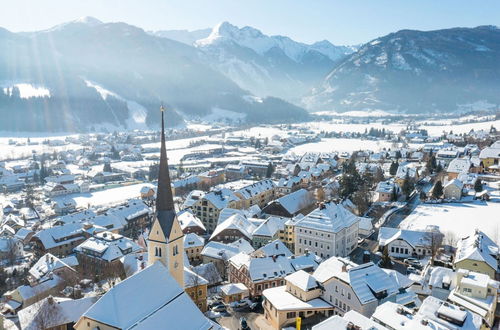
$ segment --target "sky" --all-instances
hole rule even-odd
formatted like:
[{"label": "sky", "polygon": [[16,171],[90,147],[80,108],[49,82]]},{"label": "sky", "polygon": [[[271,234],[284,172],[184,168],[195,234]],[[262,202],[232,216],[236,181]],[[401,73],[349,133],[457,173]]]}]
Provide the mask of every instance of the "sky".
[{"label": "sky", "polygon": [[149,30],[185,29],[190,30],[211,27],[225,20],[240,27],[248,25],[257,28],[266,34],[288,36],[295,40],[309,43],[326,39],[336,44],[359,44],[398,30],[406,29],[430,30],[454,27],[472,27],[480,25],[500,25],[500,0],[471,1],[467,0],[348,0],[341,1],[333,0],[42,0],[0,0],[0,26],[14,32],[46,29],[58,24],[76,19],[83,16],[93,16],[105,22],[121,21]]}]

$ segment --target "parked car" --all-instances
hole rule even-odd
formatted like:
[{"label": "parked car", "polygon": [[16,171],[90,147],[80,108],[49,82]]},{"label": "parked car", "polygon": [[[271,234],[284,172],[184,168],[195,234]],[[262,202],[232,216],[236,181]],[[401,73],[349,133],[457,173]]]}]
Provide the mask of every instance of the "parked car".
[{"label": "parked car", "polygon": [[241,330],[248,330],[250,329],[245,318],[243,316],[240,320],[240,324]]},{"label": "parked car", "polygon": [[416,268],[412,266],[408,266],[410,267],[407,267],[407,274],[418,274],[418,272]]},{"label": "parked car", "polygon": [[408,258],[403,260],[404,263],[412,266],[417,268],[421,268],[422,266],[419,260],[414,258]]},{"label": "parked car", "polygon": [[222,304],[217,305],[213,306],[211,310],[215,312],[225,312],[226,310],[226,306]]},{"label": "parked car", "polygon": [[234,308],[239,308],[248,306],[248,301],[246,300],[239,300],[241,301],[236,301],[231,303],[230,306]]}]

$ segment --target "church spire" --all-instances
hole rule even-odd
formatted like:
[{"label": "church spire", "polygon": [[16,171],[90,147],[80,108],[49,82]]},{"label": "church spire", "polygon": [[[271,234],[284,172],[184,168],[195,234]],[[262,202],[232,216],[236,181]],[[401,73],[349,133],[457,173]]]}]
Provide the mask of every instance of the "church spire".
[{"label": "church spire", "polygon": [[161,112],[161,148],[159,170],[158,180],[157,195],[156,208],[157,212],[166,211],[174,211],[175,213],[174,207],[173,198],[169,173],[168,164],[165,141],[164,115],[165,109],[162,104],[160,108]]}]

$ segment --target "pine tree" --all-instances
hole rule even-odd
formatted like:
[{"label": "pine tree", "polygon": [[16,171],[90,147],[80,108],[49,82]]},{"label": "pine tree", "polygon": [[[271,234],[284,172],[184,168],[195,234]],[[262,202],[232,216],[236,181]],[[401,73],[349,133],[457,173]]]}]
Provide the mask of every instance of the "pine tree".
[{"label": "pine tree", "polygon": [[380,267],[388,269],[392,268],[392,262],[390,257],[389,254],[388,246],[384,246],[382,257],[380,263]]},{"label": "pine tree", "polygon": [[399,165],[398,162],[392,162],[390,166],[389,173],[392,175],[396,175]]},{"label": "pine tree", "polygon": [[407,200],[413,190],[414,186],[412,181],[409,176],[408,172],[407,170],[405,177],[402,187],[402,191],[404,195],[405,194],[406,198]]},{"label": "pine tree", "polygon": [[441,197],[443,193],[443,186],[441,181],[439,179],[436,183],[432,192],[432,197],[437,199]]},{"label": "pine tree", "polygon": [[482,183],[480,179],[477,179],[474,184],[474,189],[476,192],[480,192],[484,190],[483,189]]},{"label": "pine tree", "polygon": [[111,173],[112,171],[112,169],[110,163],[105,163],[103,168],[103,172],[107,172]]},{"label": "pine tree", "polygon": [[266,177],[269,178],[272,176],[275,170],[275,169],[272,163],[270,162],[269,162],[266,173]]}]

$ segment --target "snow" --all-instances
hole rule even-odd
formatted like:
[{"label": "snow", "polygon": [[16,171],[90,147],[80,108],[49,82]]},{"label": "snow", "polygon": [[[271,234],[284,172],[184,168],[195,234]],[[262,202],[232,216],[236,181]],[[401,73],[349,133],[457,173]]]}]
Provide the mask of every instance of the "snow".
[{"label": "snow", "polygon": [[333,306],[328,303],[322,299],[318,298],[313,299],[308,301],[303,301],[286,291],[286,286],[277,287],[264,290],[263,293],[264,297],[272,304],[272,306],[278,310],[284,310],[289,311],[298,310],[303,311],[303,310],[326,309],[333,309]]},{"label": "snow", "polygon": [[4,89],[4,93],[10,95],[12,94],[12,91],[13,87],[17,87],[19,89],[20,95],[21,98],[26,99],[35,97],[49,97],[51,96],[50,92],[47,88],[42,86],[38,86],[28,83],[17,83],[9,87],[5,87]]},{"label": "snow", "polygon": [[216,122],[227,121],[227,120],[235,122],[242,121],[244,121],[246,117],[246,114],[232,111],[218,108],[216,108],[215,107],[211,109],[211,114],[207,115],[202,118],[203,121],[211,123]]},{"label": "snow", "polygon": [[[114,97],[122,101],[126,102],[129,112],[129,117],[126,121],[127,129],[147,129],[146,120],[147,114],[147,110],[143,106],[138,103],[134,101],[128,100],[115,93],[108,90],[94,82],[88,80],[84,80],[87,86],[93,88],[100,94],[101,98],[105,101],[110,96]],[[113,114],[116,119],[116,116],[113,112]]]},{"label": "snow", "polygon": [[429,225],[436,225],[443,234],[452,233],[457,237],[465,237],[473,234],[475,229],[479,229],[494,240],[498,240],[500,231],[500,218],[493,216],[500,213],[499,191],[497,187],[495,192],[491,192],[491,200],[487,202],[483,201],[476,201],[469,203],[420,204],[400,225],[400,228],[411,229],[413,230],[424,229]]},{"label": "snow", "polygon": [[76,203],[78,208],[86,208],[89,206],[103,206],[117,204],[135,198],[140,198],[140,192],[143,187],[148,187],[155,188],[154,184],[146,183],[143,183],[130,185],[89,193],[81,193],[68,196],[62,196],[53,198],[55,201],[73,199]]},{"label": "snow", "polygon": [[304,154],[307,152],[331,152],[335,151],[342,152],[350,152],[360,150],[367,150],[378,151],[384,148],[392,148],[392,142],[386,141],[379,141],[358,139],[336,138],[326,138],[318,142],[308,143],[293,147],[289,150],[288,154]]}]

